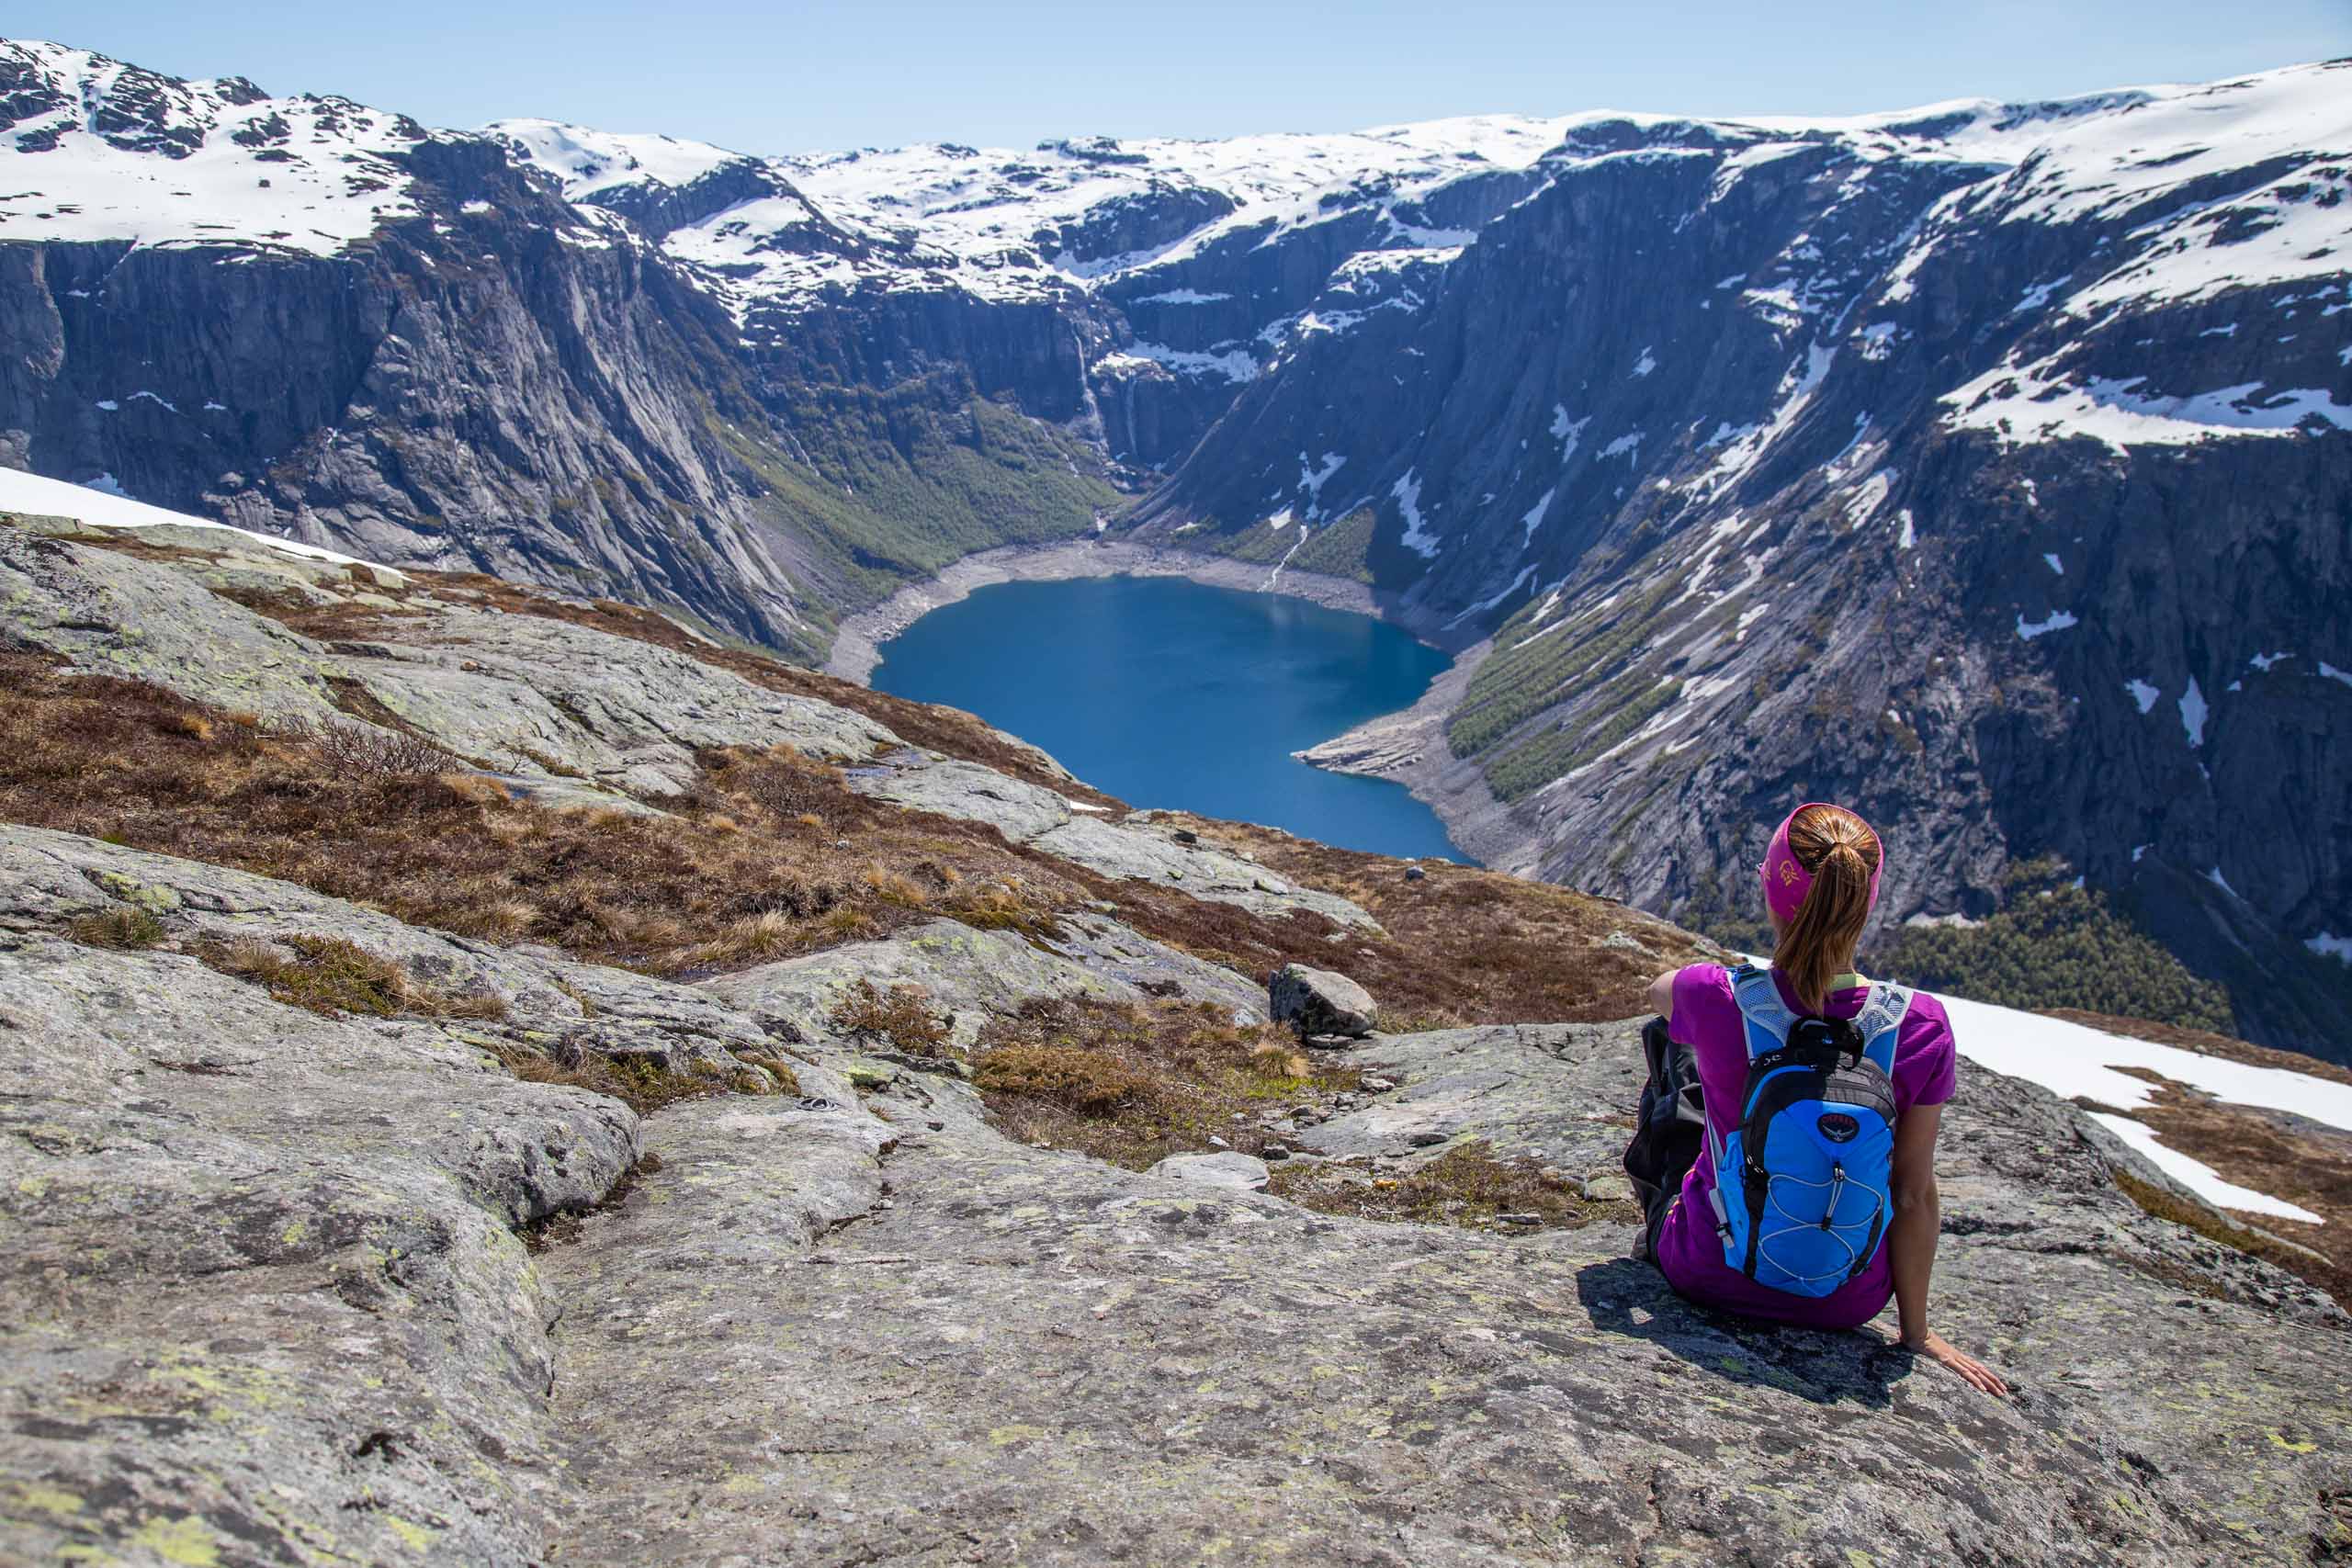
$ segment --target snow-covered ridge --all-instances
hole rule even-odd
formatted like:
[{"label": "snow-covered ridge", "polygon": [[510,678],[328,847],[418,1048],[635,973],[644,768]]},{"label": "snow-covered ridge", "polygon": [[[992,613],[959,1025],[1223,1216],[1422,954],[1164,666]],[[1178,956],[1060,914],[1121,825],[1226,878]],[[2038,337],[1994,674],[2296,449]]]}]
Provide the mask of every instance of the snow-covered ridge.
[{"label": "snow-covered ridge", "polygon": [[580,201],[612,187],[650,182],[678,188],[726,164],[742,161],[743,156],[712,145],[655,134],[616,134],[544,119],[493,120],[481,130],[504,141],[536,165],[558,176],[569,199]]},{"label": "snow-covered ridge", "polygon": [[415,214],[409,176],[386,156],[412,147],[429,134],[413,121],[332,96],[272,97],[243,78],[185,83],[65,45],[34,41],[0,44],[0,241],[131,241],[144,244],[219,244],[331,255],[388,221]]},{"label": "snow-covered ridge", "polygon": [[[727,206],[664,240],[673,255],[703,267],[743,319],[763,305],[793,314],[860,286],[914,291],[960,290],[987,300],[1044,302],[1091,291],[1144,303],[1210,296],[1182,267],[1223,241],[1262,245],[1296,228],[1368,214],[1385,220],[1332,274],[1336,283],[1395,254],[1442,267],[1478,239],[1478,227],[1438,226],[1423,209],[1456,183],[1509,171],[1544,180],[1618,159],[1713,158],[1716,195],[1790,153],[1824,146],[1860,165],[1906,159],[1983,169],[1983,178],[1953,194],[1892,271],[1892,299],[1951,226],[1969,221],[2056,222],[2152,214],[2098,275],[2054,280],[2018,308],[2085,314],[2150,298],[2185,297],[2341,270],[2352,205],[2338,201],[2352,169],[2352,72],[2312,64],[2215,84],[2134,88],[2028,106],[1974,99],[1857,117],[1697,119],[1607,109],[1551,118],[1477,116],[1346,133],[1245,136],[1219,141],[1086,139],[1012,151],[944,144],[758,158],[661,136],[618,135],[545,121],[499,121],[485,129],[561,181],[574,201],[594,201],[631,186],[680,188],[729,164],[763,167],[790,196]],[[1233,379],[1239,358],[1265,356],[1250,338],[1183,344],[1184,363],[1129,351],[1108,368],[1147,359],[1180,373]],[[1251,329],[1267,348],[1296,331],[1347,330],[1362,314],[1298,311],[1296,305]],[[2233,171],[2259,171],[2233,197],[2174,202],[2170,193]],[[1742,308],[1805,318],[1809,301],[1743,297]],[[811,220],[860,244],[808,243]]]},{"label": "snow-covered ridge", "polygon": [[[627,191],[682,190],[729,166],[763,171],[775,188],[759,198],[723,203],[662,241],[746,319],[764,306],[792,314],[859,286],[928,292],[952,288],[994,301],[1046,301],[1168,271],[1230,236],[1261,243],[1299,227],[1366,213],[1384,219],[1357,256],[1410,251],[1441,266],[1477,238],[1477,227],[1432,221],[1421,205],[1458,182],[1506,172],[1543,178],[1617,158],[1712,157],[1721,187],[1804,147],[1827,145],[1862,163],[1907,158],[1982,165],[1986,176],[1948,204],[1942,221],[1996,210],[2003,221],[2052,221],[2149,210],[2173,190],[2233,169],[2267,168],[2259,188],[2158,218],[2104,276],[2052,283],[2065,310],[2085,312],[2152,292],[2209,292],[2234,282],[2335,272],[2352,206],[2338,201],[2352,156],[2352,77],[2336,66],[2300,66],[2218,84],[2132,89],[2030,106],[1971,100],[1851,118],[1697,119],[1607,109],[1555,117],[1474,116],[1331,134],[1271,134],[1216,140],[1064,139],[1023,151],[942,144],[825,153],[750,154],[664,135],[616,133],[541,119],[494,120],[481,130],[588,205]],[[429,134],[413,121],[332,97],[271,97],[241,78],[186,83],[60,44],[0,45],[0,239],[128,239],[145,243],[216,243],[332,253],[415,210],[397,154]],[[1245,343],[1203,344],[1221,367]],[[1143,295],[1180,293],[1185,280],[1170,275]]]}]

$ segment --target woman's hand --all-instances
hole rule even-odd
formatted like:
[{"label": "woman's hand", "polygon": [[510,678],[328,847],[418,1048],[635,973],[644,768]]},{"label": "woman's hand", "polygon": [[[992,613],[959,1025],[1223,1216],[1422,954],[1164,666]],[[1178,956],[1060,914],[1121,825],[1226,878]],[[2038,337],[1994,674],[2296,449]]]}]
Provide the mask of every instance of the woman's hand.
[{"label": "woman's hand", "polygon": [[2007,1382],[1981,1361],[1955,1348],[1932,1330],[1924,1330],[1916,1337],[1905,1337],[1900,1343],[1915,1354],[1927,1356],[1952,1371],[1973,1387],[1997,1397],[2006,1397],[2009,1391]]}]

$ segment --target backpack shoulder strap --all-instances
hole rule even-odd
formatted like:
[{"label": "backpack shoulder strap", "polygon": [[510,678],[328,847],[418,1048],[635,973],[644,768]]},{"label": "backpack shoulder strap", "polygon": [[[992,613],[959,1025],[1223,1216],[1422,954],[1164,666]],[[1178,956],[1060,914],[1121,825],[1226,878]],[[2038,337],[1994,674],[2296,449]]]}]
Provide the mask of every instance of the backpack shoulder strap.
[{"label": "backpack shoulder strap", "polygon": [[1911,989],[1886,982],[1872,983],[1863,1008],[1852,1021],[1864,1039],[1864,1056],[1892,1076],[1900,1026],[1908,1013],[1915,994]]},{"label": "backpack shoulder strap", "polygon": [[1779,987],[1769,970],[1753,965],[1744,965],[1730,975],[1734,998],[1743,1017],[1745,1040],[1749,1059],[1785,1043],[1796,1020],[1781,997]]}]

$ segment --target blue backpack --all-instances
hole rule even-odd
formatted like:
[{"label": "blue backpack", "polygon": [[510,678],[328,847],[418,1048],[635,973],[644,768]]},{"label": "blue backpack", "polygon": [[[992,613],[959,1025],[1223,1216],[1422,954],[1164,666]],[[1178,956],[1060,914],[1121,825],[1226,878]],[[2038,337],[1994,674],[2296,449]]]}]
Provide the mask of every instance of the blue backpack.
[{"label": "blue backpack", "polygon": [[1719,1138],[1710,1116],[1707,1139],[1716,1178],[1712,1201],[1727,1266],[1762,1285],[1804,1297],[1826,1296],[1861,1272],[1877,1257],[1891,1214],[1892,1160],[1897,1105],[1891,1076],[1899,1028],[1910,1007],[1912,992],[1891,984],[1873,984],[1863,1010],[1850,1021],[1799,1017],[1787,1009],[1770,970],[1746,965],[1731,976],[1750,1061],[1739,1115],[1728,1138]]}]

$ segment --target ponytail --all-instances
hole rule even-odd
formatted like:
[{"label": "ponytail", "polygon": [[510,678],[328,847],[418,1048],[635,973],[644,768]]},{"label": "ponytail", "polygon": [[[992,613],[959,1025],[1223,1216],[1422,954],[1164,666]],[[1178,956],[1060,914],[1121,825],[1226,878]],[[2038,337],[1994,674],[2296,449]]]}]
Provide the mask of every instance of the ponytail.
[{"label": "ponytail", "polygon": [[1871,909],[1872,881],[1883,852],[1875,834],[1857,815],[1839,807],[1815,804],[1797,813],[1788,825],[1788,849],[1814,880],[1794,919],[1787,923],[1774,952],[1773,964],[1788,982],[1803,1010],[1817,1015],[1824,1011],[1831,980],[1849,968]]}]

